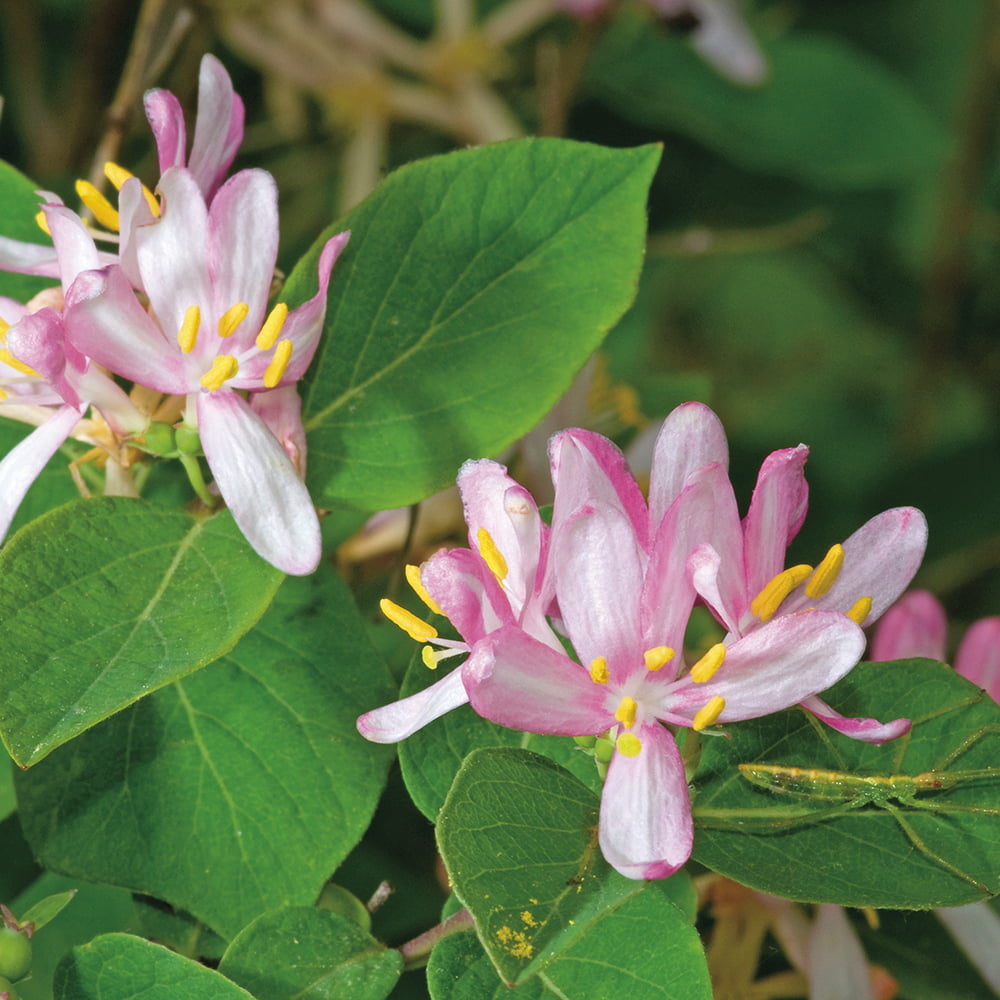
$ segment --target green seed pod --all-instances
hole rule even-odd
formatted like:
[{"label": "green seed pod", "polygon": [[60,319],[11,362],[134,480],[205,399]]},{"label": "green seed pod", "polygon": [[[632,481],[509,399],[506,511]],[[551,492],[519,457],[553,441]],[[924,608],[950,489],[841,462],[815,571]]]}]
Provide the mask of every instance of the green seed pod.
[{"label": "green seed pod", "polygon": [[150,424],[144,436],[143,449],[151,454],[164,456],[172,454],[177,448],[173,427],[165,423],[155,422]]},{"label": "green seed pod", "polygon": [[32,944],[30,940],[24,933],[8,927],[0,927],[0,977],[6,980],[15,981],[20,980],[30,971],[32,959]]},{"label": "green seed pod", "polygon": [[200,437],[197,431],[191,428],[182,425],[175,430],[175,437],[177,448],[182,452],[193,455],[199,453],[201,449]]}]

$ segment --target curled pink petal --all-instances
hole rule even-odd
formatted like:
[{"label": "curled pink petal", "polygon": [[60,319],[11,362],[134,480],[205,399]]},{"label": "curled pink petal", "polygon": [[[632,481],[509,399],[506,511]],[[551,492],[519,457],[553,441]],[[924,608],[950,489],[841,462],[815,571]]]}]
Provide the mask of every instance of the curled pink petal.
[{"label": "curled pink petal", "polygon": [[243,138],[245,110],[242,100],[233,90],[231,79],[220,61],[209,53],[201,61],[199,76],[198,105],[193,139],[188,165],[206,199],[211,200],[234,159]]},{"label": "curled pink petal", "polygon": [[415,694],[366,713],[357,720],[357,727],[362,736],[375,743],[392,743],[399,742],[449,711],[468,702],[468,697],[462,682],[462,667],[454,670],[429,687]]},{"label": "curled pink petal", "polygon": [[800,706],[809,711],[826,724],[841,734],[860,741],[878,745],[897,738],[909,732],[911,728],[911,720],[904,718],[896,719],[884,724],[873,718],[848,718],[835,711],[824,701],[816,695],[803,699]]}]

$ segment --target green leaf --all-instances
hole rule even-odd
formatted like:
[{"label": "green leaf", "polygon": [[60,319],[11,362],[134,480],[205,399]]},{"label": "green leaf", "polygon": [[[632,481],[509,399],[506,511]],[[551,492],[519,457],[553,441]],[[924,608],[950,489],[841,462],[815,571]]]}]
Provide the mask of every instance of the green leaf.
[{"label": "green leaf", "polygon": [[953,789],[919,791],[911,804],[894,797],[886,805],[872,802],[852,808],[849,802],[855,788],[820,775],[807,794],[785,794],[752,785],[739,774],[738,764],[755,763],[792,766],[848,775],[913,776],[936,769],[957,774],[973,769],[994,768],[1000,743],[1000,705],[945,665],[924,659],[859,665],[829,693],[829,702],[844,715],[913,719],[912,733],[879,747],[839,736],[798,709],[728,728],[731,738],[709,740],[694,779],[697,832],[693,856],[697,861],[750,887],[795,900],[884,908],[923,908],[958,905],[1000,892],[1000,819],[995,813],[1000,796],[1000,770],[958,782]]},{"label": "green leaf", "polygon": [[[0,160],[0,226],[3,236],[31,243],[51,246],[51,239],[45,235],[34,220],[39,210],[40,200],[36,193],[37,186],[8,163]],[[43,289],[57,284],[55,279],[40,278],[0,271],[0,294],[24,302]]]},{"label": "green leaf", "polygon": [[76,948],[58,967],[54,985],[55,1000],[157,1000],[254,1000],[250,994],[215,971],[177,954],[160,945],[127,934],[113,933],[98,937],[88,944]]},{"label": "green leaf", "polygon": [[[600,790],[600,780],[594,760],[580,750],[571,738],[524,733],[497,725],[483,718],[466,705],[453,710],[418,731],[399,744],[398,751],[402,774],[408,791],[415,804],[431,822],[435,822],[457,772],[468,755],[475,749],[506,747],[530,750],[543,755],[564,767],[594,792]],[[405,697],[439,680],[445,671],[429,671],[416,654],[405,676],[400,696]]]},{"label": "green leaf", "polygon": [[949,150],[946,132],[898,79],[867,55],[831,38],[794,33],[778,38],[765,48],[771,71],[765,84],[750,89],[736,86],[714,73],[682,40],[656,32],[645,17],[623,16],[607,32],[588,66],[588,86],[618,112],[647,126],[690,135],[727,158],[753,170],[777,173],[827,187],[849,189],[894,184],[933,172]]},{"label": "green leaf", "polygon": [[698,936],[682,909],[669,900],[672,894],[688,909],[690,882],[684,874],[662,883],[634,882],[618,874],[602,859],[597,843],[598,798],[570,774],[544,757],[526,751],[499,749],[472,752],[459,772],[441,814],[437,830],[440,848],[457,895],[475,918],[479,938],[505,983],[517,985],[537,976],[559,996],[576,997],[612,996],[623,990],[630,998],[711,997],[711,990]]},{"label": "green leaf", "polygon": [[46,866],[91,880],[116,884],[165,899],[195,916],[229,939],[257,915],[280,905],[313,904],[328,876],[351,850],[369,823],[385,779],[392,751],[365,742],[356,731],[355,719],[375,698],[387,698],[391,688],[386,669],[373,653],[345,585],[329,570],[307,579],[288,578],[268,613],[227,657],[123,711],[19,777],[18,794],[26,836]]},{"label": "green leaf", "polygon": [[34,765],[54,749],[147,694],[207,664],[228,651],[265,611],[283,575],[257,556],[243,538],[228,512],[201,521],[181,512],[122,497],[74,501],[34,521],[14,537],[0,553],[0,618],[4,623],[5,655],[0,663],[0,735],[11,756],[22,766]]},{"label": "green leaf", "polygon": [[[303,418],[309,438],[309,482],[319,503],[373,510],[410,504],[451,482],[464,459],[496,453],[534,425],[567,388],[573,376],[633,299],[644,247],[646,195],[660,149],[613,150],[561,140],[533,139],[491,145],[416,162],[395,172],[335,229],[351,229],[352,237],[334,272],[326,319],[326,333],[303,390]],[[316,288],[317,246],[295,267],[285,294],[290,301],[302,300]]]},{"label": "green leaf", "polygon": [[394,987],[402,971],[402,957],[398,951],[388,949],[346,917],[308,907],[295,907],[264,914],[242,931],[233,941],[223,957],[218,970],[253,993],[257,1000],[382,1000]]}]

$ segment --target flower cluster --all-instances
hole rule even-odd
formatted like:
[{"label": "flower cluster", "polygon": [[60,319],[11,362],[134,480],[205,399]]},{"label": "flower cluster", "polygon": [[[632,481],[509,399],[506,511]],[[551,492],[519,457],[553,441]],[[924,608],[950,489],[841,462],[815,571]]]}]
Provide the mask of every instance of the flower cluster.
[{"label": "flower cluster", "polygon": [[[243,106],[220,62],[206,55],[201,64],[198,113],[189,155],[182,109],[173,94],[157,89],[146,95],[146,112],[156,140],[161,176],[153,192],[121,167],[108,163],[105,173],[118,191],[117,209],[85,181],[76,190],[104,231],[96,232],[54,196],[46,194],[38,222],[51,237],[51,247],[0,239],[0,268],[59,279],[60,284],[25,305],[0,299],[0,414],[37,423],[39,427],[0,462],[0,535],[5,534],[27,488],[70,434],[101,448],[109,462],[108,491],[129,491],[109,470],[128,468],[130,447],[180,456],[203,500],[214,502],[195,455],[202,450],[218,490],[247,539],[262,557],[287,573],[311,573],[320,559],[319,521],[304,483],[305,445],[296,385],[311,361],[323,328],[330,272],[350,234],[331,237],[319,256],[317,293],[295,309],[280,301],[268,309],[278,249],[277,191],[271,174],[253,168],[226,177],[243,136]],[[127,395],[112,375],[135,384]],[[117,251],[99,250],[94,235]]]},{"label": "flower cluster", "polygon": [[[367,713],[357,723],[362,735],[379,742],[396,741],[466,700],[482,717],[516,730],[578,737],[601,736],[613,746],[602,797],[599,839],[605,858],[630,878],[664,878],[688,860],[693,834],[685,768],[674,733],[760,717],[798,704],[848,736],[879,744],[907,732],[908,720],[844,719],[817,697],[856,665],[866,645],[862,626],[872,623],[903,591],[920,563],[926,543],[926,523],[918,510],[900,507],[877,516],[813,565],[785,566],[786,550],[804,521],[807,502],[804,446],[775,452],[764,461],[747,514],[741,520],[728,474],[728,444],[717,416],[703,404],[687,403],[667,417],[656,441],[647,500],[629,471],[621,452],[603,436],[582,430],[561,431],[550,442],[550,461],[555,492],[551,529],[544,524],[531,497],[493,461],[468,462],[459,477],[472,549],[440,552],[408,577],[431,609],[448,617],[464,641],[441,639],[432,625],[387,601],[383,611],[425,646],[424,662],[433,667],[445,656],[468,653],[461,667],[418,695]],[[720,624],[720,639],[691,664],[683,651],[689,617],[696,603],[704,604]]]}]

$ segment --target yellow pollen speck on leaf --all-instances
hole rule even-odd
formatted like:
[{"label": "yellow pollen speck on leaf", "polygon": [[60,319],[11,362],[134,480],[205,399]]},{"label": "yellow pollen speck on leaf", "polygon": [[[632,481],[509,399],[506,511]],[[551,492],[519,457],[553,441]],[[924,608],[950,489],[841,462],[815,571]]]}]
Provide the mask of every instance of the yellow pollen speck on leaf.
[{"label": "yellow pollen speck on leaf", "polygon": [[697,712],[692,722],[692,728],[696,731],[700,731],[716,722],[721,715],[726,705],[725,699],[720,696],[714,696]]},{"label": "yellow pollen speck on leaf", "polygon": [[811,598],[818,598],[823,596],[829,591],[839,574],[844,562],[844,547],[838,543],[831,547],[825,557],[816,568],[804,589],[804,593]]},{"label": "yellow pollen speck on leaf", "polygon": [[624,756],[629,757],[636,757],[641,752],[642,746],[640,739],[633,733],[626,732],[619,735],[615,745],[618,752]]},{"label": "yellow pollen speck on leaf", "polygon": [[98,223],[107,229],[118,232],[120,224],[119,213],[96,187],[88,181],[81,179],[75,182],[75,189],[80,200],[91,212]]},{"label": "yellow pollen speck on leaf", "polygon": [[255,341],[257,348],[263,351],[270,350],[277,341],[288,315],[288,306],[284,303],[277,303],[269,314]]},{"label": "yellow pollen speck on leaf", "polygon": [[278,343],[271,361],[264,373],[263,382],[266,388],[275,388],[281,380],[288,366],[293,350],[292,340],[284,339]]},{"label": "yellow pollen speck on leaf", "polygon": [[480,527],[476,535],[480,553],[487,566],[499,582],[503,582],[508,574],[508,567],[504,558],[488,530],[484,527]]},{"label": "yellow pollen speck on leaf", "polygon": [[201,377],[200,384],[205,388],[211,391],[216,391],[227,381],[235,376],[240,369],[236,358],[231,355],[218,355],[214,361],[210,370]]},{"label": "yellow pollen speck on leaf", "polygon": [[424,642],[437,637],[438,632],[432,625],[424,621],[406,609],[384,597],[380,602],[380,608],[385,617],[404,631],[417,642]]},{"label": "yellow pollen speck on leaf", "polygon": [[509,942],[513,936],[513,931],[508,926],[504,925],[497,929],[495,933],[498,940],[503,944],[505,944]]},{"label": "yellow pollen speck on leaf", "polygon": [[589,674],[593,682],[599,684],[604,685],[608,683],[609,679],[609,674],[607,665],[607,661],[605,657],[597,657],[591,663],[589,669]]},{"label": "yellow pollen speck on leaf", "polygon": [[537,922],[530,911],[526,910],[520,914],[522,922],[529,927],[533,927],[537,926]]},{"label": "yellow pollen speck on leaf", "polygon": [[794,590],[812,574],[813,567],[803,564],[787,569],[776,575],[760,592],[754,599],[750,606],[751,613],[765,623],[771,619],[780,605],[789,595]]},{"label": "yellow pollen speck on leaf", "polygon": [[644,662],[647,669],[651,671],[658,671],[675,656],[675,650],[667,646],[657,646],[645,651],[644,654]]},{"label": "yellow pollen speck on leaf", "polygon": [[846,616],[861,626],[870,613],[873,602],[871,596],[863,596],[846,612]]},{"label": "yellow pollen speck on leaf", "polygon": [[34,219],[39,228],[47,235],[51,237],[51,231],[44,211],[40,211],[35,215]]},{"label": "yellow pollen speck on leaf", "polygon": [[628,696],[624,696],[615,713],[615,719],[621,723],[628,729],[634,725],[637,711],[637,704],[635,700]]},{"label": "yellow pollen speck on leaf", "polygon": [[[109,160],[104,166],[104,174],[116,189],[120,191],[125,182],[135,176],[131,172]],[[160,207],[158,201],[146,185],[141,184],[143,195],[152,214],[157,219],[160,215]]]},{"label": "yellow pollen speck on leaf", "polygon": [[711,679],[722,665],[726,654],[726,646],[722,643],[717,643],[710,648],[697,662],[691,669],[690,673],[691,679],[697,683],[704,683]]},{"label": "yellow pollen speck on leaf", "polygon": [[428,608],[435,614],[444,616],[444,613],[438,605],[433,599],[422,583],[420,567],[414,564],[407,564],[404,571],[405,577],[411,588]]},{"label": "yellow pollen speck on leaf", "polygon": [[200,325],[200,308],[196,305],[191,305],[186,310],[182,324],[177,336],[178,345],[183,353],[191,353],[195,347]]},{"label": "yellow pollen speck on leaf", "polygon": [[231,336],[248,315],[249,307],[246,302],[237,302],[228,309],[225,312],[219,319],[218,324],[218,334],[222,339]]}]

